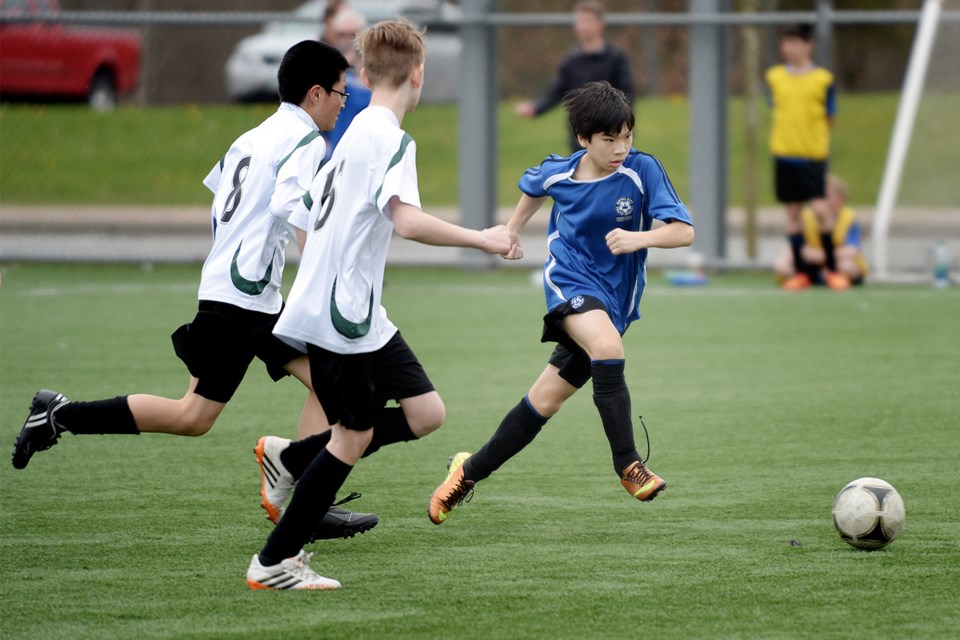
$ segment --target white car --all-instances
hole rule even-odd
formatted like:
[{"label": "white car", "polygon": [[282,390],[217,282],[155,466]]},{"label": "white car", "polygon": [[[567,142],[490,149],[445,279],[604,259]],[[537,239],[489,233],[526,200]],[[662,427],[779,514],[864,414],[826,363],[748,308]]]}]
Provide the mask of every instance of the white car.
[{"label": "white car", "polygon": [[[226,89],[229,99],[237,101],[276,101],[278,88],[277,72],[283,56],[289,47],[303,40],[320,38],[322,28],[322,16],[327,0],[309,0],[292,13],[300,20],[268,23],[260,33],[241,40],[228,59],[225,69]],[[422,96],[423,102],[454,102],[457,96],[461,42],[456,30],[430,26],[425,36],[427,55],[425,70],[426,80]],[[417,25],[430,20],[459,17],[461,9],[445,0],[350,0],[349,5],[364,16],[371,23],[400,16]]]}]

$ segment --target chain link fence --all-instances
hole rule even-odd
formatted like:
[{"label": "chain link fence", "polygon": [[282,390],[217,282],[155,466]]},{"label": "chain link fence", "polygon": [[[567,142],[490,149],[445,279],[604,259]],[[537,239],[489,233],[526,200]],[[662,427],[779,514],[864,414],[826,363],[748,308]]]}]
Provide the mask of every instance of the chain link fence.
[{"label": "chain link fence", "polygon": [[[120,144],[99,134],[77,150],[44,129],[44,121],[33,119],[54,99],[31,96],[25,106],[19,97],[4,90],[0,138],[0,259],[200,260],[209,241],[203,192],[186,197],[176,184],[158,197],[69,195],[87,192],[74,183],[111,180],[102,162]],[[66,33],[84,33],[93,39],[131,31],[139,41],[138,79],[133,88],[119,96],[121,106],[138,111],[141,118],[161,124],[172,109],[197,109],[187,126],[212,127],[228,105],[235,104],[239,96],[231,95],[228,78],[231,56],[236,62],[250,38],[271,42],[274,50],[259,50],[260,59],[278,63],[285,46],[270,35],[294,26],[297,33],[319,36],[325,0],[276,0],[266,3],[247,0],[2,0],[4,72],[7,76],[12,29],[28,29],[52,42]],[[689,72],[690,27],[679,23],[688,9],[688,0],[607,0],[609,40],[627,52],[638,97],[638,116],[645,118],[644,99],[674,104],[685,114]],[[915,30],[909,19],[881,21],[838,21],[818,55],[835,73],[841,97],[841,121],[865,115],[843,110],[848,95],[857,109],[885,109],[892,117]],[[514,23],[497,27],[498,92],[505,101],[531,97],[544,89],[557,63],[574,44],[569,11],[573,3],[565,0],[499,0],[497,13],[514,17]],[[817,0],[728,0],[730,12],[754,11],[773,19],[750,26],[728,22],[729,60],[728,80],[735,104],[728,124],[733,147],[742,147],[745,126],[742,103],[757,70],[778,62],[778,16],[809,15],[825,4]],[[761,207],[759,232],[769,240],[753,255],[744,242],[743,150],[731,159],[730,261],[765,265],[779,240],[782,211],[768,203]],[[356,1],[351,4],[377,17],[384,7],[425,19],[429,33],[456,42],[456,24],[442,24],[457,12],[441,13],[434,0]],[[427,77],[444,92],[436,101],[456,110],[457,48],[431,47],[435,68]],[[901,17],[918,11],[922,0],[872,0],[868,2],[827,2],[831,11],[868,10]],[[190,149],[171,149],[159,125],[155,157],[167,157],[151,169],[153,181],[177,170]],[[75,171],[72,186],[23,187],[29,175],[41,170],[67,174],[64,165],[90,167],[90,173]],[[268,114],[270,107],[243,106],[245,116],[224,124],[221,146]],[[875,129],[869,139],[843,145],[844,152],[882,157],[889,131]],[[759,122],[755,142],[761,171],[753,180],[762,194],[770,191],[766,173],[765,122]],[[878,186],[866,180],[851,187],[866,214]],[[685,156],[671,164],[681,184],[688,140],[677,138],[675,148],[652,151]],[[927,171],[920,178],[913,176],[914,192],[926,193],[924,182],[948,183]],[[948,189],[937,209],[956,213],[957,199]],[[943,110],[925,119],[943,128],[952,116]],[[933,232],[954,220],[955,216],[930,222]],[[444,153],[423,140],[420,153]],[[913,258],[908,269],[924,269],[924,257]],[[746,30],[753,28],[757,46],[747,47]],[[62,149],[35,159],[37,147]],[[957,58],[947,51],[942,61],[955,67]],[[446,164],[456,166],[455,143]],[[38,11],[41,19],[29,20],[22,14]],[[116,158],[115,167],[138,159]],[[686,136],[686,123],[680,123],[677,136]],[[635,25],[637,16],[646,16],[649,22]],[[204,171],[198,164],[189,170],[199,175]],[[447,213],[457,218],[455,202]]]}]

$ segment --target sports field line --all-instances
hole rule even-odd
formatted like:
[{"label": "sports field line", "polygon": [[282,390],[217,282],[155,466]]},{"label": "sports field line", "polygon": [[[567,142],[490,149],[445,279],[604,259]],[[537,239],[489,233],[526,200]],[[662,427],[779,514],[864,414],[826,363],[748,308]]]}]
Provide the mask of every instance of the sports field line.
[{"label": "sports field line", "polygon": [[[710,285],[694,287],[675,287],[659,285],[647,285],[644,290],[644,295],[714,296],[723,297],[768,297],[801,298],[808,293],[817,293],[818,289],[811,292],[785,292],[772,283],[768,289]],[[541,285],[510,285],[506,286],[486,285],[443,285],[409,284],[386,285],[385,290],[429,291],[439,293],[456,293],[500,295],[504,294],[519,295],[529,295],[541,292]],[[868,286],[847,292],[836,292],[838,296],[874,297],[878,296],[905,295],[925,297],[948,296],[953,294],[928,288],[890,286],[879,288],[872,288]]]},{"label": "sports field line", "polygon": [[153,291],[167,291],[172,292],[193,291],[197,289],[198,283],[168,283],[147,285],[135,284],[97,285],[90,285],[63,287],[46,287],[30,289],[18,292],[16,295],[20,297],[62,297],[76,295],[132,295],[141,294]]},{"label": "sports field line", "polygon": [[[81,295],[137,295],[151,292],[195,292],[199,283],[188,283],[88,285],[64,287],[44,287],[24,290],[16,293],[17,297],[61,297]],[[785,292],[771,285],[769,289],[717,286],[687,287],[672,287],[657,285],[647,285],[645,293],[656,295],[736,297],[803,297],[805,292]],[[540,285],[437,285],[400,283],[392,284],[388,282],[385,288],[386,292],[398,290],[452,294],[495,295],[529,295],[540,291]],[[852,292],[836,294],[863,297],[902,295],[925,297],[953,295],[949,292],[915,287],[891,287],[873,288],[869,286]]]}]

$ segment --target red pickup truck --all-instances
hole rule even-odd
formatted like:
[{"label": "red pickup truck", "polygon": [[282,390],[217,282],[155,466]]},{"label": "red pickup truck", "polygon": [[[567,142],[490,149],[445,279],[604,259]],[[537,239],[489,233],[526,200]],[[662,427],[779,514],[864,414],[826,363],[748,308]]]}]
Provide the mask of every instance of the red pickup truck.
[{"label": "red pickup truck", "polygon": [[135,89],[140,76],[141,38],[137,31],[70,27],[58,23],[29,18],[41,14],[47,16],[60,13],[58,0],[0,0],[0,40],[2,47],[0,58],[0,99],[47,99],[58,98],[87,100],[92,108],[109,109],[115,105],[119,96]]}]

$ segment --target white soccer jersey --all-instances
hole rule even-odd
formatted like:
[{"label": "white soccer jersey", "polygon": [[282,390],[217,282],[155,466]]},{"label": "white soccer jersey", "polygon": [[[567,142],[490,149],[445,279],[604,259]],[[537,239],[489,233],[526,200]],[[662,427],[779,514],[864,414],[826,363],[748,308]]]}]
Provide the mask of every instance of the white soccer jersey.
[{"label": "white soccer jersey", "polygon": [[301,348],[307,343],[338,353],[349,354],[377,351],[397,332],[381,304],[384,269],[393,227],[389,202],[395,195],[404,203],[420,207],[413,139],[400,128],[396,116],[386,107],[372,106],[357,115],[328,162],[316,177],[302,205],[296,209],[290,219],[291,224],[307,231],[307,239],[297,276],[274,333],[286,341]]},{"label": "white soccer jersey", "polygon": [[325,144],[313,119],[298,106],[283,102],[276,112],[257,127],[239,137],[203,182],[214,194],[212,209],[213,245],[202,270],[198,299],[225,302],[245,309],[276,314],[282,307],[281,285],[285,247],[292,235],[288,220],[293,209],[298,205],[323,161]]}]

